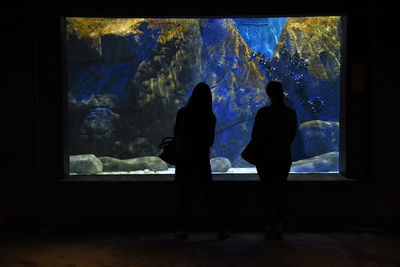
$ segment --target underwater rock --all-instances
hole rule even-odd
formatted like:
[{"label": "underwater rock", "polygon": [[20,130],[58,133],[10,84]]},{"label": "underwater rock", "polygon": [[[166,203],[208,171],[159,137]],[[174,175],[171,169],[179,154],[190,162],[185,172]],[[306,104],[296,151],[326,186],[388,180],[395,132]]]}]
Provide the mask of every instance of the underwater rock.
[{"label": "underwater rock", "polygon": [[91,62],[102,59],[101,58],[101,56],[93,45],[93,41],[87,38],[82,38],[77,35],[73,34],[69,34],[68,39],[67,51],[68,55],[68,61],[71,62],[71,61],[76,62]]},{"label": "underwater rock", "polygon": [[102,108],[106,108],[110,109],[114,108],[115,104],[114,103],[115,96],[111,94],[94,94],[88,99],[82,99],[78,106],[80,107],[97,108],[97,107]]},{"label": "underwater rock", "polygon": [[317,120],[303,122],[299,127],[299,131],[304,147],[304,152],[307,157],[311,157],[334,151],[339,151],[339,122],[332,122]]},{"label": "underwater rock", "polygon": [[231,167],[231,163],[229,159],[228,158],[218,157],[216,158],[214,158],[210,159],[211,170],[214,172],[227,172]]},{"label": "underwater rock", "polygon": [[81,126],[80,130],[80,134],[83,139],[90,140],[100,140],[109,139],[113,134],[115,130],[114,121],[118,119],[119,115],[106,108],[102,108],[98,107],[91,110],[84,120]]},{"label": "underwater rock", "polygon": [[105,172],[128,171],[146,170],[147,169],[151,171],[163,171],[168,170],[168,165],[162,160],[158,157],[152,156],[147,156],[143,157],[123,160],[115,158],[109,157],[99,157],[100,160],[103,164]]},{"label": "underwater rock", "polygon": [[80,103],[75,102],[70,102],[69,109],[69,120],[68,131],[70,147],[70,153],[74,155],[93,154],[100,156],[109,155],[113,145],[118,137],[119,127],[119,121],[120,115],[112,111],[107,105],[112,106],[112,96],[95,96],[89,97],[90,101],[80,101]]},{"label": "underwater rock", "polygon": [[129,171],[132,169],[133,169],[131,165],[123,160],[117,159],[118,158],[106,157],[99,157],[99,160],[102,162],[103,166],[103,171],[107,172],[120,171]]},{"label": "underwater rock", "polygon": [[331,152],[327,153],[310,158],[293,162],[291,168],[290,172],[338,172],[339,168],[338,164],[339,152]]},{"label": "underwater rock", "polygon": [[159,155],[160,151],[148,138],[144,137],[138,137],[133,141],[129,141],[126,143],[118,140],[114,142],[112,146],[110,151],[113,157],[125,159],[128,158],[132,158],[146,156],[150,156]]},{"label": "underwater rock", "polygon": [[95,155],[91,154],[87,154],[85,155],[76,155],[70,156],[70,173],[74,173],[84,175],[88,175],[101,173],[103,171],[103,167],[102,163]]},{"label": "underwater rock", "polygon": [[147,169],[151,171],[161,171],[168,170],[168,166],[167,163],[162,160],[157,156],[145,156],[143,157],[130,159],[124,160],[133,166],[141,167],[140,169],[144,170]]},{"label": "underwater rock", "polygon": [[129,143],[128,147],[128,151],[129,151],[131,155],[133,155],[137,157],[158,155],[160,151],[152,144],[148,138],[144,137],[137,137],[133,142]]}]

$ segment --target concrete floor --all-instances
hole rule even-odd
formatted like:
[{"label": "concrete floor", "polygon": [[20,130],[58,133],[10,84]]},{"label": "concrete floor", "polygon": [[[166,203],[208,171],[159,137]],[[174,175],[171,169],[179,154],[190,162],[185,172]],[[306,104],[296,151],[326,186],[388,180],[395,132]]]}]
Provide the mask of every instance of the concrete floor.
[{"label": "concrete floor", "polygon": [[336,233],[286,233],[284,241],[264,241],[262,233],[237,233],[227,240],[218,240],[215,234],[209,233],[191,233],[188,240],[176,240],[172,233],[114,234],[41,233],[22,237],[7,237],[0,240],[0,266],[4,267],[21,266],[50,266],[54,267],[63,266],[162,266],[232,266],[315,267],[351,267],[355,266],[372,267],[400,267],[400,234]]}]

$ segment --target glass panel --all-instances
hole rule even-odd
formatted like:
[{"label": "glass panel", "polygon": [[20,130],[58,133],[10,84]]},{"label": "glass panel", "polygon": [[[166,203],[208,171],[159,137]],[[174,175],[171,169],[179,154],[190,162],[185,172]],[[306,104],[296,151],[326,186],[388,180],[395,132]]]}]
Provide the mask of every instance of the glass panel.
[{"label": "glass panel", "polygon": [[292,172],[338,172],[339,122],[341,27],[341,18],[337,16],[320,17],[256,18],[195,18],[185,19],[163,18],[90,18],[70,17],[66,18],[68,90],[68,123],[70,166],[70,174],[123,174],[174,173],[174,169],[157,157],[160,153],[159,145],[163,137],[172,136],[177,110],[185,105],[195,85],[200,82],[205,82],[211,87],[213,96],[213,109],[217,119],[215,142],[211,150],[213,171],[228,173],[256,173],[256,169],[241,158],[240,153],[249,141],[255,116],[258,109],[271,103],[265,92],[265,85],[272,80],[280,80],[284,86],[286,104],[297,111],[299,129],[292,145]]}]

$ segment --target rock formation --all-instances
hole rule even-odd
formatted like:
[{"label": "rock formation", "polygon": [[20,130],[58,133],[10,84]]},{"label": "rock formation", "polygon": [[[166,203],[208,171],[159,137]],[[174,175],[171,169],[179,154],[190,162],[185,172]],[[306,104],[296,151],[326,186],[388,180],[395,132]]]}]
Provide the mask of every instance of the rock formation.
[{"label": "rock formation", "polygon": [[319,119],[329,121],[339,121],[340,78],[341,32],[340,17],[332,16],[328,17],[296,17],[287,19],[283,28],[279,41],[276,46],[274,54],[277,69],[279,69],[278,78],[283,81],[289,104],[297,111],[300,124],[305,121]]},{"label": "rock formation", "polygon": [[280,58],[280,52],[286,47],[291,54],[297,51],[300,57],[306,59],[308,63],[308,69],[311,75],[316,77],[320,80],[335,79],[340,76],[340,61],[341,39],[340,17],[334,16],[328,16],[326,17],[296,17],[288,18],[283,28],[280,39],[275,48],[274,56]]},{"label": "rock formation", "polygon": [[103,165],[103,172],[128,171],[146,170],[155,171],[161,171],[168,170],[168,165],[162,160],[158,157],[152,156],[146,156],[144,157],[122,160],[110,157],[101,157],[99,158]]},{"label": "rock formation", "polygon": [[218,158],[214,158],[210,159],[210,163],[212,172],[227,172],[231,167],[231,163],[228,158],[216,157]]},{"label": "rock formation", "polygon": [[290,172],[308,173],[329,172],[338,172],[339,166],[339,152],[330,152],[324,154],[294,162],[293,163]]},{"label": "rock formation", "polygon": [[101,173],[103,170],[103,166],[100,160],[95,156],[91,154],[87,154],[85,155],[78,155],[70,156],[70,173],[74,173],[84,175],[89,175]]},{"label": "rock formation", "polygon": [[326,153],[335,151],[339,151],[339,122],[329,122],[318,120],[313,121],[309,121],[301,124],[299,128],[299,131],[304,147],[305,156],[309,158]]}]

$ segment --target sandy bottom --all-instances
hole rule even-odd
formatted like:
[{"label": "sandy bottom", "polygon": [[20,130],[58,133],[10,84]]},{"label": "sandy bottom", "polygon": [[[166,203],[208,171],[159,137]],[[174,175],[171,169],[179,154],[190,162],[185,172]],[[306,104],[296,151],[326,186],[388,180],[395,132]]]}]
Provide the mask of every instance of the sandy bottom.
[{"label": "sandy bottom", "polygon": [[[107,175],[114,174],[112,175],[119,174],[175,174],[175,168],[169,168],[168,170],[162,171],[152,171],[148,170],[128,171],[108,172],[104,172],[98,174],[102,175]],[[226,174],[238,173],[243,174],[253,174],[257,173],[256,168],[231,168],[226,172],[214,172],[212,173],[219,174],[217,173]]]},{"label": "sandy bottom", "polygon": [[[175,174],[175,168],[169,168],[168,170],[162,171],[151,171],[147,169],[146,170],[130,171],[124,171],[108,172],[104,172],[97,174],[100,175],[127,175],[154,174]],[[256,168],[252,167],[254,168],[231,168],[226,172],[213,172],[213,174],[256,174],[257,172]],[[291,170],[291,173],[304,173],[302,172],[292,172]],[[70,175],[76,175],[75,173],[71,173]],[[336,172],[328,172],[331,173],[338,173]]]}]

